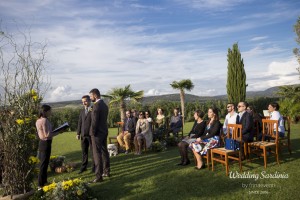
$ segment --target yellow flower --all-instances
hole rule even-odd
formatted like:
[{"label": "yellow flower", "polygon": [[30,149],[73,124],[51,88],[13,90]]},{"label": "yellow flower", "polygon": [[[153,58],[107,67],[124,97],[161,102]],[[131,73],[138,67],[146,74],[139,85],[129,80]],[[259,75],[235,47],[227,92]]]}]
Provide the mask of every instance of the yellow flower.
[{"label": "yellow flower", "polygon": [[39,162],[39,159],[33,156],[30,156],[29,158],[29,162],[28,160],[29,164],[35,164]]},{"label": "yellow flower", "polygon": [[73,180],[73,182],[76,186],[77,185],[81,182],[81,180],[77,178]]},{"label": "yellow flower", "polygon": [[58,157],[56,156],[50,156],[50,160],[56,159]]},{"label": "yellow flower", "polygon": [[49,187],[47,186],[45,186],[42,188],[44,192],[48,192],[49,191]]},{"label": "yellow flower", "polygon": [[33,88],[30,92],[31,95],[33,96],[37,96],[37,93]]},{"label": "yellow flower", "polygon": [[77,189],[77,195],[80,196],[83,194],[83,191],[79,189],[78,191]]},{"label": "yellow flower", "polygon": [[31,119],[32,118],[26,117],[25,120],[21,119],[17,119],[16,122],[18,125],[23,125],[25,122],[26,124],[30,123]]},{"label": "yellow flower", "polygon": [[24,120],[20,119],[17,119],[16,122],[17,124],[22,125],[24,124]]},{"label": "yellow flower", "polygon": [[38,100],[38,96],[36,95],[35,95],[31,97],[34,99],[32,100],[37,101]]}]

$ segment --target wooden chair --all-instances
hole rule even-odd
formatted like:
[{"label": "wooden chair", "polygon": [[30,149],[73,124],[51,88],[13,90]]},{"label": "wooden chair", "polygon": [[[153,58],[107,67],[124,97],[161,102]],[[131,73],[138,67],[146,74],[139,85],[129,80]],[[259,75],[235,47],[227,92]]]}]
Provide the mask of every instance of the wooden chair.
[{"label": "wooden chair", "polygon": [[259,122],[260,121],[256,120],[254,122],[254,129],[253,134],[254,132],[253,139],[255,138],[254,142],[255,141],[258,141],[258,138],[260,134],[259,127]]},{"label": "wooden chair", "polygon": [[[211,149],[209,149],[208,148],[207,153],[206,155],[202,155],[202,158],[206,159],[206,163],[208,170],[210,169],[211,157]],[[219,141],[219,145],[217,146],[222,147],[224,146],[224,137],[223,126],[221,126],[219,136],[220,137]],[[197,161],[195,155],[194,156],[194,161],[196,167],[197,165]]]},{"label": "wooden chair", "polygon": [[291,120],[289,116],[285,117],[283,117],[284,123],[285,132],[285,136],[284,137],[280,137],[278,138],[279,140],[279,149],[281,153],[282,146],[283,147],[287,147],[290,154],[292,153],[291,150],[290,133],[291,129],[290,131],[290,126]]},{"label": "wooden chair", "polygon": [[[237,160],[239,163],[240,171],[242,171],[242,162],[241,160],[242,154],[240,150],[228,150],[224,148],[226,147],[223,147],[219,148],[214,148],[210,150],[211,152],[212,171],[214,171],[214,161],[220,162],[221,163],[225,165],[226,170],[226,174],[228,177],[229,171],[229,159]],[[242,125],[240,124],[228,124],[227,127],[227,138],[231,138],[240,142],[240,147],[242,144]],[[215,157],[215,154],[219,155],[219,157]],[[230,133],[229,129],[232,129],[231,133]],[[238,153],[238,157],[236,156]]]},{"label": "wooden chair", "polygon": [[120,132],[120,130],[122,130],[124,123],[125,122],[117,122],[116,124],[118,127],[116,136],[110,136],[109,139],[109,143],[112,144],[113,144],[113,143],[117,145],[119,149],[119,144],[117,140],[117,137]]},{"label": "wooden chair", "polygon": [[[275,154],[278,165],[279,165],[279,153],[278,155],[279,149],[279,142],[278,137],[279,139],[278,128],[278,120],[263,119],[262,121],[263,125],[262,136],[262,141],[259,141],[248,143],[248,153],[253,153],[259,156],[265,157],[264,158],[264,168],[268,167],[267,166],[267,156],[268,156],[267,152]],[[273,152],[269,150],[273,148],[275,148],[275,152]],[[275,128],[276,126],[275,131],[274,130],[274,126]],[[270,141],[270,138],[272,140],[274,141]],[[269,141],[265,141],[268,140],[269,140]]]}]

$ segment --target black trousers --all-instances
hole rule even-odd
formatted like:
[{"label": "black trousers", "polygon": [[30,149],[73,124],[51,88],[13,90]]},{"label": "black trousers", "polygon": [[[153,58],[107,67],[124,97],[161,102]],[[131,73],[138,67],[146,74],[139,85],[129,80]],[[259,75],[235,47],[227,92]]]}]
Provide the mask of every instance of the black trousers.
[{"label": "black trousers", "polygon": [[39,156],[40,162],[38,180],[38,186],[40,187],[44,186],[47,182],[47,171],[50,159],[51,151],[52,140],[48,140],[44,141],[40,140],[39,143]]},{"label": "black trousers", "polygon": [[88,163],[88,152],[90,148],[90,150],[92,163],[92,167],[93,171],[95,167],[94,165],[94,162],[92,150],[92,144],[91,137],[89,136],[85,136],[81,138],[81,142],[82,156],[82,163],[81,170],[86,170]]},{"label": "black trousers", "polygon": [[108,174],[110,173],[110,163],[109,154],[107,148],[107,135],[105,136],[99,137],[91,136],[92,143],[93,155],[95,167],[95,174],[97,179],[102,179],[102,175],[103,173]]}]

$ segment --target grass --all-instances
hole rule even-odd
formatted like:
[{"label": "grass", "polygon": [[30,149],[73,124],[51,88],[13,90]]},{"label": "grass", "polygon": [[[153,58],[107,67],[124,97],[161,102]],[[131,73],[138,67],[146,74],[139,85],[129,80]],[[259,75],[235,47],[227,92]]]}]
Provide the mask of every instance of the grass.
[{"label": "grass", "polygon": [[[254,175],[263,173],[270,174],[283,174],[288,175],[288,178],[264,178],[256,180],[253,178],[232,178],[225,176],[225,168],[222,164],[217,164],[214,172],[207,169],[199,170],[195,170],[193,164],[186,167],[179,167],[175,165],[179,162],[179,155],[177,147],[171,147],[163,152],[147,152],[140,156],[134,156],[132,153],[128,155],[122,154],[111,158],[111,178],[105,178],[104,182],[90,185],[95,195],[98,199],[122,199],[126,200],[137,199],[261,199],[265,198],[274,199],[296,199],[299,195],[299,181],[300,151],[299,147],[300,139],[300,124],[292,125],[292,155],[288,154],[286,148],[280,156],[281,164],[277,165],[274,157],[268,158],[268,168],[264,170],[263,163],[263,158],[255,159],[251,162],[243,161],[243,172]],[[70,173],[56,174],[50,172],[48,181],[58,181],[70,178],[81,178],[86,181],[92,180],[95,176],[89,170],[79,175],[77,174],[79,169],[81,156],[80,142],[75,139],[75,132],[65,133],[56,137],[53,142],[52,155],[64,155],[68,161],[77,162],[78,166],[76,170]],[[234,163],[230,166],[230,170],[234,173],[239,172],[238,163]],[[193,123],[187,123],[183,132],[188,133]],[[116,135],[116,129],[110,129],[110,135]]]}]

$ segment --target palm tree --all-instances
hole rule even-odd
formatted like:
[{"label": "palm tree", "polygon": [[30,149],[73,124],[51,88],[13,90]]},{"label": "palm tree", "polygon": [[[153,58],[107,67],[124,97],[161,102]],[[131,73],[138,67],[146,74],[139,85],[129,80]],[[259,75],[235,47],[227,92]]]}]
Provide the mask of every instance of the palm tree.
[{"label": "palm tree", "polygon": [[191,91],[194,87],[194,86],[191,80],[189,79],[185,79],[178,81],[174,81],[170,84],[173,89],[176,89],[180,90],[181,107],[182,115],[183,124],[184,124],[185,110],[185,90]]},{"label": "palm tree", "polygon": [[123,88],[114,88],[105,95],[102,96],[106,97],[110,99],[109,105],[111,106],[116,104],[120,105],[119,106],[121,121],[124,121],[125,117],[125,113],[126,105],[125,100],[128,100],[136,102],[142,98],[143,98],[144,92],[143,90],[135,92],[130,88],[130,85],[128,85]]}]

